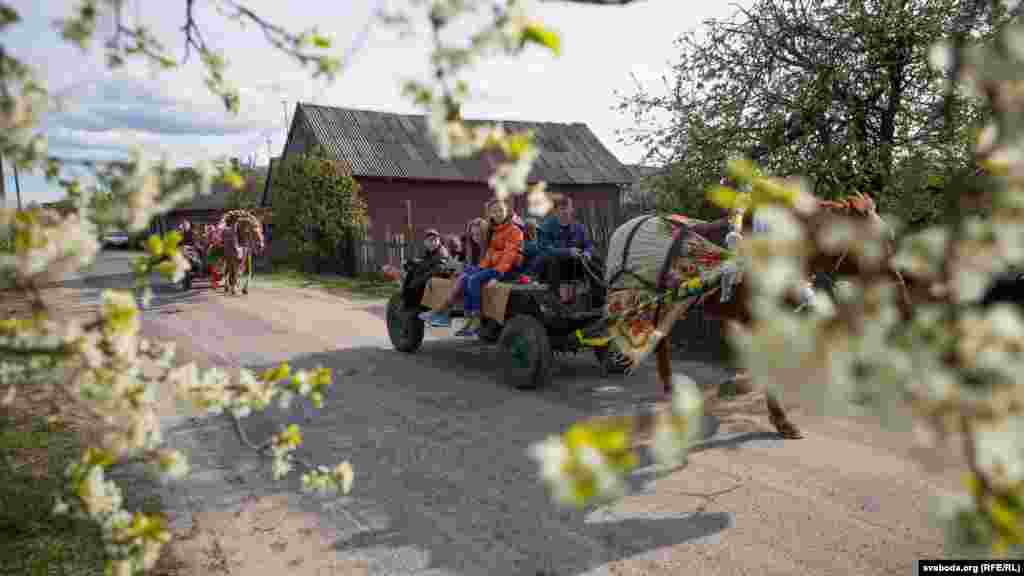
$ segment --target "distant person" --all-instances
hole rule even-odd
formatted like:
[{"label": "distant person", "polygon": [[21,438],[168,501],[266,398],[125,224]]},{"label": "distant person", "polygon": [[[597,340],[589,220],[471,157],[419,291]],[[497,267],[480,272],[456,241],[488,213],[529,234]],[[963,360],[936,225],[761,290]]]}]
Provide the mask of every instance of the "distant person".
[{"label": "distant person", "polygon": [[178,228],[182,236],[182,239],[180,245],[185,246],[195,246],[195,234],[190,222],[188,219],[183,219],[179,224]]},{"label": "distant person", "polygon": [[226,266],[225,292],[231,294],[237,294],[240,274],[241,270],[245,263],[246,253],[245,247],[243,241],[240,237],[239,225],[236,221],[234,224],[227,226],[223,233],[224,254]]}]

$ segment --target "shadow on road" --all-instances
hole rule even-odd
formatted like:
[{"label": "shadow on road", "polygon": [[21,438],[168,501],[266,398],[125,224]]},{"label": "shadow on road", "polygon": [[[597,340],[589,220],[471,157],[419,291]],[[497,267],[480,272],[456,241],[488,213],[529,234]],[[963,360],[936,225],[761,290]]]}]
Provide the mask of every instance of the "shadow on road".
[{"label": "shadow on road", "polygon": [[[287,413],[276,406],[245,421],[251,439],[258,444],[289,421],[301,424],[304,438],[302,458],[327,466],[349,459],[356,470],[355,488],[344,515],[329,512],[330,505],[310,497],[301,499],[302,507],[317,512],[338,529],[337,554],[375,557],[374,563],[397,562],[395,549],[405,547],[428,552],[429,566],[466,574],[580,574],[605,563],[720,532],[731,526],[729,514],[696,510],[668,518],[637,517],[622,513],[598,523],[584,521],[587,511],[559,512],[538,478],[538,465],[527,456],[528,445],[563,431],[576,420],[605,411],[626,411],[655,398],[654,378],[644,370],[628,379],[600,380],[594,360],[568,359],[557,369],[553,389],[530,392],[512,390],[495,383],[493,360],[478,344],[428,341],[419,354],[409,355],[374,346],[304,356],[290,360],[293,369],[327,366],[338,375],[322,410],[293,405]],[[163,490],[162,498],[170,510],[230,509],[247,496],[297,491],[297,473],[278,483],[269,479],[269,464],[242,447],[224,418],[201,418],[183,422],[166,434],[171,445],[188,453],[195,472],[187,484],[188,499],[181,490]],[[774,436],[756,434],[716,440],[718,421],[709,417],[705,424],[706,441],[700,449],[727,448]],[[630,481],[639,491],[654,475],[643,471]]]},{"label": "shadow on road", "polygon": [[[696,512],[676,518],[636,518],[587,524],[581,530],[580,534],[603,544],[603,553],[595,558],[582,557],[576,563],[560,563],[554,566],[543,567],[537,562],[519,562],[500,570],[500,573],[552,576],[572,576],[585,573],[608,563],[626,559],[657,549],[707,537],[721,532],[732,526],[732,515],[722,512]],[[378,548],[421,547],[422,539],[401,531],[387,529],[361,532],[349,538],[340,540],[334,546],[339,552],[356,552]],[[458,552],[431,550],[431,568],[453,569],[457,563]]]}]

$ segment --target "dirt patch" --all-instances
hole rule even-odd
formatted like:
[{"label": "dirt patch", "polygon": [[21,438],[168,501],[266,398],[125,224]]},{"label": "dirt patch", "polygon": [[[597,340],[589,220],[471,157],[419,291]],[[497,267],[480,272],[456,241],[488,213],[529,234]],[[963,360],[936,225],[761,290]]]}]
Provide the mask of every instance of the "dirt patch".
[{"label": "dirt patch", "polygon": [[248,499],[237,511],[203,512],[195,515],[193,529],[187,534],[181,535],[173,542],[174,558],[162,563],[160,574],[167,576],[194,574],[264,576],[288,576],[365,575],[370,574],[370,563],[363,561],[339,559],[332,547],[340,536],[322,525],[316,515],[292,509],[285,495]]}]

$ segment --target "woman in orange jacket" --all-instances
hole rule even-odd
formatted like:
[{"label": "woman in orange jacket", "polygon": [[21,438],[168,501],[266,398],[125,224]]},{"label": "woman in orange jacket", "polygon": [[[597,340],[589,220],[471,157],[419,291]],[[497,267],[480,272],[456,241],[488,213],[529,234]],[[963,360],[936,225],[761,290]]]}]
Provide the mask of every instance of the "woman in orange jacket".
[{"label": "woman in orange jacket", "polygon": [[514,215],[509,205],[504,201],[494,199],[487,206],[487,213],[490,225],[490,231],[487,251],[480,263],[480,269],[466,277],[464,291],[464,312],[467,322],[455,335],[463,337],[475,337],[479,331],[482,289],[486,285],[492,282],[510,278],[517,275],[522,264],[522,249],[524,238],[523,230],[514,220]]}]

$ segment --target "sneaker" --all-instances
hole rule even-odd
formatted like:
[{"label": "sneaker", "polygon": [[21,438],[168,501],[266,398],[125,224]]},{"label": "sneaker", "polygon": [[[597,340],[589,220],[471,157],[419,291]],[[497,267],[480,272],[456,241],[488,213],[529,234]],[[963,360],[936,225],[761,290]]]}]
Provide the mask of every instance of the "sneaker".
[{"label": "sneaker", "polygon": [[451,320],[449,314],[443,313],[432,312],[429,317],[428,323],[432,327],[438,327],[445,328],[451,326]]},{"label": "sneaker", "polygon": [[455,333],[455,337],[473,338],[477,337],[479,332],[480,327],[479,320],[475,317],[470,319],[464,324],[462,328]]}]

